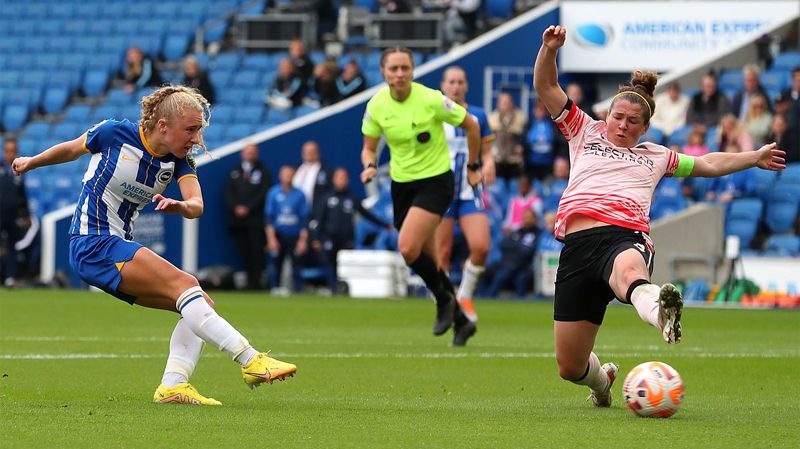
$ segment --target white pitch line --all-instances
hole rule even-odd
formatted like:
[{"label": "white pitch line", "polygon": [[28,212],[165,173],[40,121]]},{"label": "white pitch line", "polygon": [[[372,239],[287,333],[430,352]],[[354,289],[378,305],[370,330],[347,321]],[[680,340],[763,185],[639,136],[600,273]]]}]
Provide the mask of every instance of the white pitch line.
[{"label": "white pitch line", "polygon": [[[405,359],[418,358],[443,359],[496,358],[519,359],[538,359],[555,358],[555,354],[551,352],[486,352],[476,353],[458,352],[436,353],[358,353],[293,353],[279,354],[283,358],[352,359]],[[77,354],[0,354],[0,359],[5,360],[71,360],[94,359],[138,359],[165,358],[167,354],[138,354],[81,353]],[[784,352],[770,351],[757,353],[732,353],[728,352],[718,353],[672,353],[667,355],[671,358],[719,358],[726,359],[749,358],[795,358],[800,357],[799,351],[788,351]],[[651,352],[612,352],[603,354],[605,358],[626,358],[663,357],[668,354]],[[225,357],[221,354],[209,354],[205,357]]]}]

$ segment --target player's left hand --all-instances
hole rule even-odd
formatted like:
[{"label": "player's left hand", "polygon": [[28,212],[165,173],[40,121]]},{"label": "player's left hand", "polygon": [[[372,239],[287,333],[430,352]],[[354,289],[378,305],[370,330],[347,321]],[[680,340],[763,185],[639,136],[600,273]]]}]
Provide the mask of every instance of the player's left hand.
[{"label": "player's left hand", "polygon": [[467,170],[467,180],[470,186],[474,187],[473,188],[477,187],[481,180],[482,174],[478,171]]},{"label": "player's left hand", "polygon": [[187,207],[186,203],[184,201],[180,201],[170,198],[165,197],[161,194],[157,194],[153,196],[152,202],[157,203],[155,210],[158,211],[162,211],[167,214],[181,214],[186,211]]},{"label": "player's left hand", "polygon": [[756,166],[762,169],[774,171],[780,170],[786,168],[784,156],[787,153],[777,148],[777,144],[774,142],[763,146],[758,150],[759,156]]},{"label": "player's left hand", "polygon": [[496,179],[496,168],[494,158],[490,156],[483,159],[482,164],[481,172],[482,178],[482,183],[486,186],[492,185]]}]

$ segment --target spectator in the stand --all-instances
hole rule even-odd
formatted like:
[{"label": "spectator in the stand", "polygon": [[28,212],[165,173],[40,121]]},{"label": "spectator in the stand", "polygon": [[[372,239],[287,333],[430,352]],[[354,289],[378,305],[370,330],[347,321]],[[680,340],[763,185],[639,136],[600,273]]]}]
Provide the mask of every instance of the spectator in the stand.
[{"label": "spectator in the stand", "polygon": [[336,79],[336,85],[340,99],[345,99],[355,95],[365,90],[367,86],[367,80],[355,59],[350,59],[344,67],[341,73]]},{"label": "spectator in the stand", "polygon": [[505,220],[502,227],[503,233],[507,235],[519,229],[524,226],[524,210],[533,210],[538,216],[542,216],[543,206],[542,198],[532,189],[531,180],[525,175],[519,176],[518,187],[518,194],[513,197],[509,200],[508,207]]},{"label": "spectator in the stand", "polygon": [[772,122],[772,114],[768,108],[768,101],[766,97],[761,95],[754,95],[750,101],[744,124],[745,128],[751,136],[756,146],[760,146],[766,143],[766,137],[770,130],[770,126]]},{"label": "spectator in the stand", "polygon": [[494,149],[497,177],[507,181],[517,177],[521,174],[523,161],[522,147],[518,142],[523,133],[526,121],[523,112],[516,107],[512,96],[505,91],[497,97],[497,109],[490,113],[488,120],[490,127],[496,136]]},{"label": "spectator in the stand", "polygon": [[750,170],[745,170],[718,177],[710,178],[707,185],[706,200],[721,203],[728,203],[736,199],[750,197],[755,194],[756,184],[756,180],[754,172]]},{"label": "spectator in the stand", "polygon": [[215,103],[215,93],[214,88],[209,79],[207,72],[201,69],[197,59],[193,56],[187,56],[184,61],[183,68],[183,84],[196,89],[208,100],[211,104]]},{"label": "spectator in the stand", "polygon": [[785,115],[789,132],[793,135],[793,140],[800,143],[800,65],[792,70],[792,86],[780,94],[779,98],[776,102],[776,104],[784,103],[785,110],[781,113]]},{"label": "spectator in the stand", "polygon": [[719,143],[719,151],[723,152],[734,153],[753,151],[755,148],[753,139],[738,119],[732,114],[726,114],[721,119],[717,131],[717,140]]},{"label": "spectator in the stand", "polygon": [[299,274],[301,267],[301,256],[306,252],[308,239],[308,208],[304,195],[299,189],[292,187],[292,179],[295,171],[293,167],[286,165],[280,168],[279,177],[279,184],[271,188],[268,193],[265,209],[265,216],[267,243],[267,248],[272,260],[272,270],[270,270],[270,283],[273,294],[284,294],[288,292],[280,285],[282,277],[284,261],[287,256],[291,258],[293,279],[292,290],[299,291],[301,287],[301,282]]},{"label": "spectator in the stand", "polygon": [[701,127],[702,131],[707,131],[717,125],[724,114],[729,111],[729,102],[727,97],[718,90],[718,82],[716,77],[712,74],[708,74],[703,76],[701,83],[701,91],[693,96],[687,114],[686,122],[691,125]]},{"label": "spectator in the stand", "polygon": [[697,157],[709,153],[709,149],[706,143],[706,133],[698,126],[696,126],[691,129],[687,138],[687,142],[683,147],[680,152],[687,155]]},{"label": "spectator in the stand", "polygon": [[479,287],[479,295],[491,298],[497,297],[501,290],[513,280],[514,284],[515,295],[519,298],[525,297],[530,291],[532,287],[532,275],[533,259],[536,252],[538,239],[540,232],[537,215],[532,209],[525,209],[523,213],[523,221],[521,227],[503,237],[499,244],[502,255],[501,260],[488,267]]},{"label": "spectator in the stand", "polygon": [[748,64],[743,67],[744,86],[742,90],[735,95],[731,103],[731,107],[730,112],[734,114],[740,121],[745,121],[750,102],[757,95],[768,97],[766,91],[759,81],[760,69],[757,64]]},{"label": "spectator in the stand", "polygon": [[336,280],[337,255],[340,250],[354,248],[355,230],[355,216],[357,212],[364,218],[384,228],[391,229],[391,225],[363,207],[361,200],[353,193],[349,191],[349,174],[345,168],[337,168],[333,175],[333,190],[324,195],[313,215],[317,224],[311,233],[311,245],[313,249],[320,252],[320,262],[329,269],[328,287],[332,292],[336,292]]},{"label": "spectator in the stand", "polygon": [[126,57],[125,84],[124,90],[128,93],[132,92],[136,89],[143,87],[159,87],[163,82],[161,76],[156,68],[152,58],[144,53],[140,48],[133,46],[128,49]]},{"label": "spectator in the stand", "polygon": [[537,253],[548,252],[560,252],[564,245],[564,244],[556,239],[555,234],[555,224],[557,215],[555,211],[549,211],[544,214],[544,224],[543,229],[539,236],[537,247]]},{"label": "spectator in the stand", "polygon": [[307,52],[306,46],[301,39],[297,38],[291,41],[289,48],[289,52],[291,60],[294,64],[296,74],[305,83],[313,76],[314,65]]},{"label": "spectator in the stand", "polygon": [[3,141],[3,157],[0,161],[0,252],[3,256],[0,261],[3,285],[9,288],[14,288],[18,287],[17,258],[17,251],[14,245],[24,234],[30,223],[28,200],[23,178],[14,175],[12,164],[17,155],[19,145],[15,139],[10,138]]},{"label": "spectator in the stand", "polygon": [[689,108],[690,100],[686,95],[681,92],[680,85],[676,82],[670,82],[667,87],[667,91],[656,96],[655,100],[658,107],[654,113],[650,125],[663,131],[665,135],[669,136],[677,129],[683,127],[686,123],[687,113]]},{"label": "spectator in the stand", "polygon": [[777,143],[777,147],[786,152],[785,159],[786,163],[793,163],[800,162],[800,143],[795,134],[789,131],[787,120],[784,115],[778,114],[774,114],[770,130],[770,132],[764,141],[769,143],[773,142]]},{"label": "spectator in the stand", "polygon": [[272,178],[270,172],[259,159],[259,149],[257,144],[249,144],[241,151],[241,162],[236,165],[229,175],[225,189],[225,199],[229,214],[228,227],[235,239],[243,267],[247,275],[247,290],[261,290],[261,277],[264,271],[264,248],[266,244],[264,229],[264,212],[267,191],[272,185]]},{"label": "spectator in the stand", "polygon": [[305,85],[301,77],[297,74],[297,70],[295,64],[292,59],[287,57],[282,59],[279,63],[278,74],[273,86],[269,92],[266,100],[270,107],[285,110],[300,105],[304,96]]},{"label": "spectator in the stand", "polygon": [[412,13],[412,7],[410,2],[406,0],[379,0],[377,7],[378,13],[382,14],[395,13]]},{"label": "spectator in the stand", "polygon": [[[554,159],[552,174],[545,178],[543,185],[543,194],[547,197],[560,198],[566,186],[569,179],[570,169],[570,163],[568,157],[559,156]],[[558,207],[557,201],[555,204],[545,204],[544,210],[548,210]]]},{"label": "spectator in the stand", "polygon": [[596,114],[597,112],[592,109],[585,104],[585,96],[583,88],[581,85],[575,82],[573,82],[566,85],[566,92],[570,99],[572,99],[573,103],[589,114]]},{"label": "spectator in the stand", "polygon": [[301,156],[303,161],[298,168],[292,180],[292,185],[302,191],[306,199],[309,211],[313,211],[317,209],[319,202],[325,194],[332,189],[332,171],[328,165],[322,162],[320,152],[319,146],[314,140],[309,140],[303,144],[301,151]]},{"label": "spectator in the stand", "polygon": [[473,39],[477,33],[477,23],[478,11],[481,5],[481,0],[444,0],[444,6],[448,7],[444,24],[445,32],[445,39],[448,43],[452,42],[457,31],[463,29],[467,41]]},{"label": "spectator in the stand", "polygon": [[314,69],[314,76],[309,80],[308,93],[310,99],[318,105],[322,107],[330,106],[340,100],[340,96],[337,87],[336,77],[338,72],[336,64],[332,61],[323,61],[316,65]]},{"label": "spectator in the stand", "polygon": [[539,100],[534,100],[531,116],[522,134],[521,140],[523,147],[524,160],[523,164],[525,173],[528,177],[542,181],[552,172],[554,158],[557,153],[558,138],[561,134],[556,127],[544,105]]},{"label": "spectator in the stand", "polygon": [[791,87],[781,92],[781,96],[788,99],[792,102],[792,106],[790,109],[794,108],[800,110],[800,65],[799,67],[794,68],[791,75],[792,79],[791,83]]}]

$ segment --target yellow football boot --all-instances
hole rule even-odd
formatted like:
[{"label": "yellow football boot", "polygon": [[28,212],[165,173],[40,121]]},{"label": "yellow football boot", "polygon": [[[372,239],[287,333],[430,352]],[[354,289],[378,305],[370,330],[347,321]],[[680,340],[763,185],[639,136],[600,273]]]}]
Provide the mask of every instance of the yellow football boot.
[{"label": "yellow football boot", "polygon": [[196,405],[222,405],[222,403],[212,398],[207,398],[202,395],[189,383],[182,383],[170,388],[161,383],[154,394],[154,402],[159,403],[170,403]]},{"label": "yellow football boot", "polygon": [[264,381],[272,384],[275,379],[284,380],[286,376],[292,377],[298,368],[293,364],[283,362],[268,356],[268,353],[258,353],[247,365],[242,367],[243,378],[246,384],[251,388],[260,386]]}]

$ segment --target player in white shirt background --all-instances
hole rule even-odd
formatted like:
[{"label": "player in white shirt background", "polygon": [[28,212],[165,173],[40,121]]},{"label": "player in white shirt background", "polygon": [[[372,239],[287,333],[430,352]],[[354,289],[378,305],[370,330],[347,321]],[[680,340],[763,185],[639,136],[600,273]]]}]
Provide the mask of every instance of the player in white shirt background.
[{"label": "player in white shirt background", "polygon": [[443,123],[451,160],[451,167],[455,176],[455,194],[449,210],[445,214],[436,231],[437,251],[440,266],[449,273],[453,245],[454,225],[457,221],[467,241],[470,253],[462,271],[462,279],[456,297],[465,314],[471,321],[476,322],[478,318],[473,305],[473,299],[478,281],[485,271],[486,262],[490,248],[490,230],[480,186],[476,189],[469,185],[467,178],[468,170],[480,170],[482,185],[491,185],[496,177],[494,158],[491,152],[491,143],[494,137],[483,109],[466,103],[465,96],[468,90],[468,84],[464,70],[456,66],[451,66],[444,70],[440,85],[442,92],[453,101],[463,106],[480,127],[481,147],[480,156],[482,165],[469,167],[467,163],[468,152],[466,132],[449,124]]},{"label": "player in white shirt background", "polygon": [[611,406],[611,388],[619,369],[611,362],[601,366],[593,347],[608,304],[614,298],[634,306],[642,319],[660,330],[664,339],[670,344],[679,343],[682,331],[680,321],[683,303],[680,293],[670,283],[660,287],[649,282],[655,249],[649,237],[649,210],[654,189],[661,177],[716,177],[754,167],[773,171],[785,168],[782,151],[772,142],[756,151],[743,153],[710,153],[697,158],[677,153],[660,145],[637,142],[647,131],[656,106],[653,97],[658,75],[652,72],[635,71],[629,86],[622,86],[613,99],[605,121],[595,121],[573,103],[558,84],[556,56],[566,39],[566,30],[560,26],[550,26],[544,32],[534,71],[534,88],[569,142],[571,168],[568,186],[559,204],[555,236],[566,243],[560,257],[556,283],[554,310],[555,351],[560,376],[579,385],[590,386],[592,403],[599,407]]},{"label": "player in white shirt background", "polygon": [[[203,396],[188,382],[207,341],[241,364],[243,379],[249,387],[294,375],[295,365],[283,363],[255,350],[241,334],[215,312],[213,301],[201,288],[195,277],[181,270],[149,249],[133,241],[133,225],[140,209],[153,202],[156,210],[169,214],[179,214],[190,220],[203,214],[203,198],[191,152],[196,144],[204,149],[202,131],[210,117],[210,105],[196,90],[181,86],[164,86],[143,98],[140,124],[123,121],[108,120],[100,123],[76,139],[58,144],[33,157],[15,158],[11,169],[18,175],[40,167],[74,161],[87,152],[93,155],[83,179],[82,188],[70,230],[70,263],[82,280],[130,304],[176,312],[181,315],[170,340],[170,352],[162,381],[154,395],[154,402],[168,403],[220,405],[218,401]],[[178,181],[182,200],[165,197],[162,193],[174,178]]]}]

